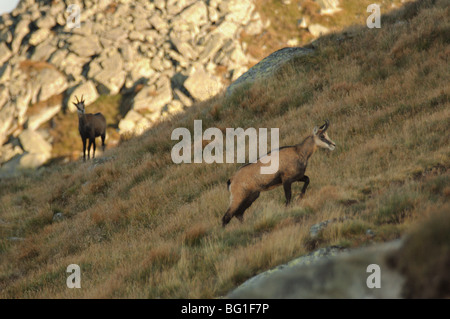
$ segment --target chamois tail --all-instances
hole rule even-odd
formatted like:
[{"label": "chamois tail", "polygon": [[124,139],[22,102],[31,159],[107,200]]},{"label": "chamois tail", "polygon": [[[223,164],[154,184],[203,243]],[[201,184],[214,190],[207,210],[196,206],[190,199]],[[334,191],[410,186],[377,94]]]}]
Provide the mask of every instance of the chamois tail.
[{"label": "chamois tail", "polygon": [[229,191],[230,190],[230,186],[231,182],[230,180],[231,179],[227,180],[227,190]]}]

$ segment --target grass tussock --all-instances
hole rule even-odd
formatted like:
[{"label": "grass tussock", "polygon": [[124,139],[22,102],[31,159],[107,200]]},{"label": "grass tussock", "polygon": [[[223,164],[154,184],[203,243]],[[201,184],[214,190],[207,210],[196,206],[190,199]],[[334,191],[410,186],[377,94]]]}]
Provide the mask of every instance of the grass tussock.
[{"label": "grass tussock", "polygon": [[[445,210],[450,195],[449,172],[449,124],[450,112],[447,84],[449,80],[449,10],[444,1],[421,1],[383,17],[381,30],[355,26],[342,34],[331,35],[321,39],[313,56],[294,59],[272,78],[236,90],[231,96],[217,96],[161,123],[144,134],[122,143],[119,147],[107,150],[102,160],[50,166],[36,174],[3,181],[0,191],[0,296],[4,298],[116,298],[206,298],[222,296],[251,276],[304,254],[313,249],[331,245],[354,247],[398,238],[439,210]],[[170,139],[173,128],[185,127],[193,131],[193,119],[203,119],[203,127],[280,128],[280,146],[298,143],[326,118],[330,119],[329,136],[338,144],[335,152],[319,151],[309,160],[308,173],[311,183],[304,199],[285,209],[283,189],[279,188],[262,194],[245,214],[244,224],[234,220],[223,230],[220,222],[229,202],[226,181],[240,164],[173,164],[169,153],[177,142]],[[65,283],[67,266],[73,263],[80,265],[82,289],[68,289]],[[325,228],[314,241],[309,234],[311,225],[334,218],[338,221]],[[300,192],[302,184],[293,186],[294,194]],[[76,128],[66,129],[67,134],[77,134]],[[59,220],[52,217],[59,213],[63,215]]]}]

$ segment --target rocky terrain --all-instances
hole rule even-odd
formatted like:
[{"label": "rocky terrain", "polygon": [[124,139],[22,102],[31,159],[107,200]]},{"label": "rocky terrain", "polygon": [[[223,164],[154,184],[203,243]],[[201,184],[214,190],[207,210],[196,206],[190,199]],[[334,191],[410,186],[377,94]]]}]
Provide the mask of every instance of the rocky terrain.
[{"label": "rocky terrain", "polygon": [[[195,102],[207,99],[222,91],[225,86],[240,77],[255,61],[246,51],[246,44],[240,42],[240,35],[254,36],[261,33],[270,21],[263,22],[252,0],[157,0],[153,1],[107,0],[96,1],[22,0],[14,11],[0,16],[0,160],[2,177],[14,174],[17,168],[36,168],[47,162],[52,156],[52,136],[42,126],[60,112],[75,112],[73,102],[76,96],[83,95],[89,105],[103,95],[126,94],[131,97],[131,106],[122,117],[118,126],[119,133],[139,134],[160,118],[181,111]],[[339,1],[316,1],[325,12],[336,10]],[[39,104],[45,105],[30,113],[30,107]],[[312,25],[310,33],[316,32]]]}]

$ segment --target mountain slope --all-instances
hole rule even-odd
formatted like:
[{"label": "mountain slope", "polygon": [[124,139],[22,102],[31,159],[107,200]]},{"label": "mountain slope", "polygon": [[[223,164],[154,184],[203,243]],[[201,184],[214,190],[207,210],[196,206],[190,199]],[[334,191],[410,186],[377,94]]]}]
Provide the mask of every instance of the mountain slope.
[{"label": "mountain slope", "polygon": [[[416,224],[444,207],[450,195],[449,176],[449,92],[449,1],[420,1],[383,17],[381,29],[354,28],[322,38],[315,44],[315,54],[294,58],[271,78],[242,87],[229,96],[218,96],[156,126],[140,137],[128,140],[95,161],[48,167],[37,174],[4,181],[0,190],[0,296],[4,298],[50,298],[103,297],[148,298],[219,297],[253,275],[317,248],[332,245],[356,247],[398,238]],[[172,147],[178,142],[170,139],[173,128],[186,127],[192,132],[194,119],[203,119],[203,128],[250,127],[280,128],[280,145],[291,145],[299,142],[327,117],[331,123],[329,135],[338,145],[333,153],[320,150],[311,158],[307,173],[311,180],[305,199],[286,209],[283,204],[283,192],[281,188],[263,194],[245,214],[244,224],[234,220],[223,230],[219,221],[228,206],[227,180],[240,164],[173,164],[170,155]],[[66,267],[77,263],[81,269],[81,289],[68,289]],[[310,226],[320,221],[347,216],[312,239],[309,234]],[[294,186],[294,193],[299,192],[301,184]]]}]

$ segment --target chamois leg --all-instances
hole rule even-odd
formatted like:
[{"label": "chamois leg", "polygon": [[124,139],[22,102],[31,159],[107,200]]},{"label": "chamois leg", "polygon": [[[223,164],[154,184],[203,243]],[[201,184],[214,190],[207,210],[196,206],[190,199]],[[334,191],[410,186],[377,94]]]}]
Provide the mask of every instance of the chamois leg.
[{"label": "chamois leg", "polygon": [[93,142],[93,139],[91,138],[89,138],[88,151],[88,161],[90,158],[90,152],[91,146]]},{"label": "chamois leg", "polygon": [[304,175],[303,177],[298,180],[299,181],[304,182],[304,184],[300,194],[297,195],[296,198],[301,199],[303,199],[304,196],[307,188],[310,182],[310,180],[308,176]]},{"label": "chamois leg", "polygon": [[244,213],[260,195],[260,192],[256,192],[251,194],[241,203],[241,204],[234,214],[239,221],[242,222],[243,222],[243,215]]},{"label": "chamois leg", "polygon": [[95,137],[94,136],[93,143],[93,158],[95,158],[96,145],[95,141]]},{"label": "chamois leg", "polygon": [[82,137],[83,149],[83,161],[86,161],[86,145],[87,139],[83,138]]},{"label": "chamois leg", "polygon": [[243,219],[243,215],[246,209],[250,207],[255,200],[259,197],[260,193],[258,192],[254,192],[244,198],[244,199],[239,202],[232,203],[225,214],[222,219],[222,226],[225,227],[233,217],[234,217],[238,218],[242,223]]},{"label": "chamois leg", "polygon": [[103,134],[101,135],[102,145],[102,150],[104,153],[105,149],[105,134]]},{"label": "chamois leg", "polygon": [[285,194],[286,201],[285,206],[288,206],[290,204],[292,193],[291,188],[292,182],[288,181],[290,182],[285,182],[283,183],[283,187]]}]

